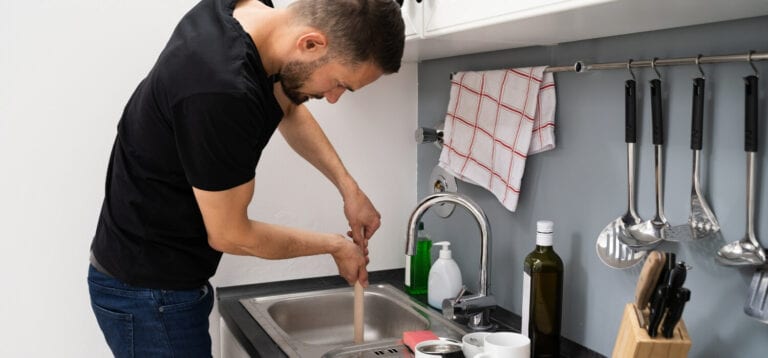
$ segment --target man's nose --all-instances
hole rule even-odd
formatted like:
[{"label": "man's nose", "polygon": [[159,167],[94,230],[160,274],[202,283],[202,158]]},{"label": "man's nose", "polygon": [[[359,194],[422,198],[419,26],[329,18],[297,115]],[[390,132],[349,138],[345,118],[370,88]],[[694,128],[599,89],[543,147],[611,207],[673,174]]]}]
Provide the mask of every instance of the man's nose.
[{"label": "man's nose", "polygon": [[333,104],[337,102],[344,92],[346,88],[338,87],[337,88],[324,92],[324,97],[325,97],[328,103]]}]

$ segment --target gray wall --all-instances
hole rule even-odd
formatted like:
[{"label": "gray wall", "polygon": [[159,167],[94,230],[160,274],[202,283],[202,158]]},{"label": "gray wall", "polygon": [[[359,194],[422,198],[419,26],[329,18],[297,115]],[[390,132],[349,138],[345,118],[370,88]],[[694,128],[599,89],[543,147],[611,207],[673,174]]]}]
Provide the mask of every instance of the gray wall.
[{"label": "gray wall", "polygon": [[[549,218],[556,222],[555,249],[564,260],[566,269],[563,335],[608,356],[612,350],[624,304],[632,301],[640,266],[620,271],[603,265],[595,253],[595,238],[607,223],[626,211],[625,145],[623,139],[623,83],[630,75],[622,70],[557,74],[557,149],[528,158],[518,210],[514,214],[504,209],[488,191],[459,181],[459,191],[475,199],[488,215],[492,228],[491,291],[502,307],[520,314],[523,259],[535,246],[535,221]],[[638,59],[681,57],[716,54],[746,53],[750,49],[768,52],[768,16],[752,19],[533,48],[519,49],[427,61],[419,65],[419,126],[433,126],[444,117],[449,95],[449,74],[454,71],[481,70],[538,65],[568,65],[579,59],[589,62],[615,62]],[[665,244],[660,248],[677,253],[678,257],[693,266],[686,285],[693,294],[684,314],[693,342],[692,357],[764,357],[768,352],[768,326],[746,316],[743,311],[752,270],[721,267],[713,262],[713,253],[722,242],[709,241],[692,244]],[[747,63],[703,65],[708,78],[705,126],[703,183],[706,195],[720,221],[726,242],[741,239],[745,231],[745,192],[746,162],[743,147],[743,77],[752,73]],[[692,77],[697,74],[695,66],[660,67],[663,78],[666,127],[666,214],[673,225],[687,222],[691,181],[691,154],[689,143]],[[477,289],[479,258],[479,232],[466,211],[458,209],[446,220],[428,212],[423,218],[433,240],[450,240],[468,286]],[[644,220],[654,215],[653,149],[650,140],[649,80],[656,77],[650,69],[636,70],[639,85],[638,208]],[[768,165],[764,143],[758,156],[757,234],[768,237]],[[438,161],[439,149],[431,145],[418,146],[418,198],[429,195],[429,174]],[[768,141],[768,104],[768,62],[756,63],[761,73],[760,138]]]}]

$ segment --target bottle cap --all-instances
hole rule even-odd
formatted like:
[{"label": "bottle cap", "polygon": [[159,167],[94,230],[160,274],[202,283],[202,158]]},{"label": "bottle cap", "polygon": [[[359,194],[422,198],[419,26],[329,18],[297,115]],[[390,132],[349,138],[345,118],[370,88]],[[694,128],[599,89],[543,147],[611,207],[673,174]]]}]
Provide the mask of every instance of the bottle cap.
[{"label": "bottle cap", "polygon": [[537,221],[537,232],[542,233],[553,233],[554,225],[553,221],[547,220],[541,220]]},{"label": "bottle cap", "polygon": [[437,242],[432,245],[437,246],[442,246],[442,248],[439,253],[439,258],[442,259],[451,259],[452,257],[452,253],[450,249],[449,250],[450,242],[446,241],[440,241],[442,242]]},{"label": "bottle cap", "polygon": [[539,246],[552,246],[553,241],[553,237],[554,225],[553,221],[547,220],[538,220],[537,223],[537,235],[536,244]]}]

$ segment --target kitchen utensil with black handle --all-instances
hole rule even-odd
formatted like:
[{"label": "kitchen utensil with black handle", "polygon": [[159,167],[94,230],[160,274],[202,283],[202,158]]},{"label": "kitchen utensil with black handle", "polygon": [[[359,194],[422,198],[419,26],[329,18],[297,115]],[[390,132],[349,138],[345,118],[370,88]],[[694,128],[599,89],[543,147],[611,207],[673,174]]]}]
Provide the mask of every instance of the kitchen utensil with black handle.
[{"label": "kitchen utensil with black handle", "polygon": [[762,266],[766,264],[766,253],[755,234],[754,226],[755,192],[755,169],[756,153],[758,149],[758,77],[749,75],[745,80],[745,150],[747,154],[747,231],[743,239],[726,244],[718,250],[716,258],[719,263],[732,266]]},{"label": "kitchen utensil with black handle", "polygon": [[654,155],[656,199],[656,213],[654,217],[639,224],[632,226],[629,230],[632,240],[623,242],[634,249],[643,250],[649,250],[655,247],[667,236],[670,226],[664,214],[663,203],[664,192],[663,189],[663,163],[664,125],[662,107],[662,93],[661,82],[658,78],[650,81],[651,87],[652,131],[652,139],[654,146]]},{"label": "kitchen utensil with black handle", "polygon": [[646,255],[646,251],[636,250],[624,243],[633,240],[628,231],[629,227],[643,222],[636,211],[635,176],[635,146],[637,138],[636,133],[636,82],[628,79],[625,83],[625,141],[627,145],[627,210],[624,215],[613,220],[601,231],[596,242],[596,251],[602,262],[613,268],[623,269],[631,267],[639,263]]},{"label": "kitchen utensil with black handle", "polygon": [[687,224],[674,227],[671,234],[666,239],[672,241],[689,241],[712,237],[717,239],[721,236],[719,223],[703,194],[701,188],[700,161],[703,139],[703,126],[705,90],[705,78],[694,78],[693,83],[693,91],[691,133],[691,148],[693,152],[692,181],[690,200],[690,212]]},{"label": "kitchen utensil with black handle", "polygon": [[680,288],[673,291],[669,300],[667,312],[662,325],[662,335],[666,338],[672,338],[674,335],[674,329],[681,318],[686,302],[690,301],[691,294],[690,290],[686,288]]},{"label": "kitchen utensil with black handle", "polygon": [[660,275],[659,280],[654,291],[654,296],[651,305],[648,325],[647,329],[650,337],[657,337],[658,328],[661,322],[667,307],[667,302],[669,295],[671,283],[680,281],[680,287],[685,279],[685,270],[684,265],[682,274],[677,268],[676,261],[676,254],[667,252],[665,266]]}]

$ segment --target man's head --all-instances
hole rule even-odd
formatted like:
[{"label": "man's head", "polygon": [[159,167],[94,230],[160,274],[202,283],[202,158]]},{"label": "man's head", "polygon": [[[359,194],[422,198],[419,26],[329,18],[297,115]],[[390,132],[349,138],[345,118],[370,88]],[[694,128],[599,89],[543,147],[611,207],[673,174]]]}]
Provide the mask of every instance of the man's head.
[{"label": "man's head", "polygon": [[[299,38],[297,45],[302,51],[310,52],[317,48],[323,48],[323,55],[309,60],[301,60],[295,59],[284,64],[280,71],[281,83],[286,94],[294,103],[301,103],[310,97],[319,98],[326,97],[331,103],[335,102],[344,90],[353,90],[372,82],[383,74],[395,73],[399,70],[404,46],[404,25],[398,4],[393,0],[298,0],[290,5],[289,9],[295,16],[295,25],[306,27],[310,30]],[[334,77],[326,78],[317,72]]]}]

